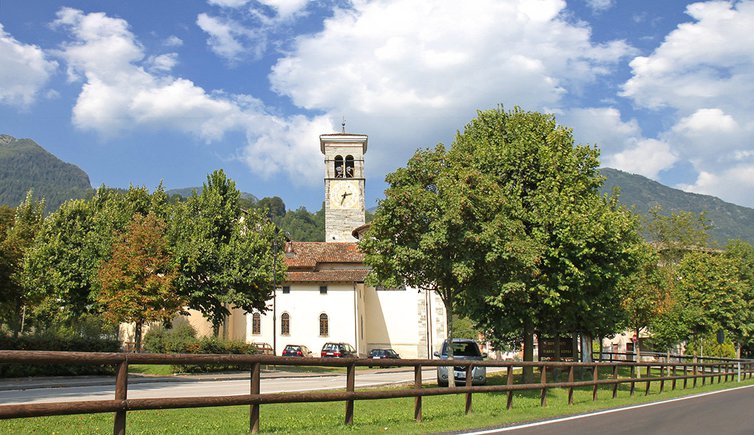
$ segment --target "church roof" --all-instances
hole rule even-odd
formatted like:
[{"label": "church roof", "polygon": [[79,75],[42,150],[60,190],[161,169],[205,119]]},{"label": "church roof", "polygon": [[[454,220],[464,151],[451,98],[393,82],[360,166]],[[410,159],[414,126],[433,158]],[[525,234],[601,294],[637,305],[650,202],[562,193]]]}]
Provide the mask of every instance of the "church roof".
[{"label": "church roof", "polygon": [[358,248],[358,244],[349,242],[288,242],[285,249],[286,263],[288,270],[286,281],[291,282],[363,282],[369,270],[363,261],[365,257]]}]

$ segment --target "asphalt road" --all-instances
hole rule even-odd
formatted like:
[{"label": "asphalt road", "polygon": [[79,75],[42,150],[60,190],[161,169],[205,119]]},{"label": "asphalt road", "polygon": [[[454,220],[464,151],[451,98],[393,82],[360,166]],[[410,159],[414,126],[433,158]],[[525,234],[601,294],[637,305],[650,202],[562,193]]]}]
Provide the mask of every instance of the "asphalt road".
[{"label": "asphalt road", "polygon": [[712,434],[717,435],[754,434],[754,385],[730,390],[724,390],[660,402],[610,410],[525,425],[468,433],[483,434],[544,435],[554,434],[561,435],[587,435],[591,434],[628,435],[649,435],[653,434],[672,435],[683,435]]},{"label": "asphalt road", "polygon": [[[166,381],[155,380],[148,382],[128,383],[128,398],[146,398],[216,396],[249,394],[250,383],[248,377],[240,379],[214,379],[210,380],[190,379],[170,379]],[[61,386],[57,383],[55,388],[47,388],[40,386],[29,388],[20,383],[17,389],[3,389],[0,393],[0,405],[10,404],[97,400],[106,400],[114,398],[114,378],[104,378],[99,382],[92,382],[92,385]],[[299,376],[293,375],[275,376],[262,374],[261,393],[311,391],[316,390],[346,388],[346,375]],[[413,370],[373,370],[356,373],[356,387],[362,387],[413,382]],[[425,382],[433,382],[437,371],[432,368],[423,370],[422,377]]]}]

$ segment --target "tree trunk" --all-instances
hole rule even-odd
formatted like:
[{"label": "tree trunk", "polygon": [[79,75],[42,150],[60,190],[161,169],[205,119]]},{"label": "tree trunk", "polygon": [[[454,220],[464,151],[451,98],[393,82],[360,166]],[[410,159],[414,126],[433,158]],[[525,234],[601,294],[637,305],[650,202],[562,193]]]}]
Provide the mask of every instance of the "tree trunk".
[{"label": "tree trunk", "polygon": [[[524,329],[523,333],[524,337],[524,361],[533,362],[534,352],[533,353],[534,339],[534,334],[532,325],[530,321],[526,320],[524,324]],[[529,383],[533,382],[533,367],[529,366],[525,366],[523,369],[523,373],[524,383]]]},{"label": "tree trunk", "polygon": [[136,322],[135,327],[134,336],[135,352],[139,353],[141,350],[142,332],[143,322]]},{"label": "tree trunk", "polygon": [[[448,361],[452,361],[454,359],[453,355],[452,338],[453,340],[452,329],[452,321],[453,309],[452,292],[448,292],[447,297],[443,298],[446,310],[447,345],[447,357]],[[454,371],[454,366],[452,365],[448,367],[448,387],[452,388],[455,387]]]},{"label": "tree trunk", "polygon": [[[586,333],[580,333],[581,351],[581,362],[593,362],[593,340],[590,334]],[[603,349],[601,349],[602,345],[600,341],[600,356]]]},{"label": "tree trunk", "polygon": [[[640,344],[640,328],[637,328],[635,332],[636,334],[636,341],[634,344],[635,361],[638,363],[642,362],[641,361]],[[640,370],[636,370],[636,376],[637,378],[641,378],[641,370],[639,369]]]}]

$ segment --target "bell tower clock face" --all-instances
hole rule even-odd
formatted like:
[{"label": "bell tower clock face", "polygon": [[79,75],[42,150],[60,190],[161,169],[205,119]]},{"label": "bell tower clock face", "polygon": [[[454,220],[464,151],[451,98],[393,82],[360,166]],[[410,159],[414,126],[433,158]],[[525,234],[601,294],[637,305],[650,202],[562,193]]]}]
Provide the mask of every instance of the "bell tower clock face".
[{"label": "bell tower clock face", "polygon": [[329,204],[334,209],[350,209],[359,208],[361,201],[361,195],[358,181],[354,180],[331,180]]}]

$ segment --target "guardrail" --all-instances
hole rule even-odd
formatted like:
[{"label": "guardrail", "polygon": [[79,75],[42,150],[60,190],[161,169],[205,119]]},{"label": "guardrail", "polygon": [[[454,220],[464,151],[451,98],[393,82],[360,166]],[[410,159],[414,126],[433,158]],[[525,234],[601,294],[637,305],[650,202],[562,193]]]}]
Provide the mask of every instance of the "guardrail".
[{"label": "guardrail", "polygon": [[[506,408],[511,409],[514,391],[539,390],[541,407],[547,405],[547,390],[555,388],[568,388],[568,403],[572,405],[574,388],[591,387],[593,400],[597,400],[599,386],[612,385],[612,397],[616,398],[619,384],[630,384],[629,393],[634,395],[636,383],[646,383],[645,394],[649,394],[651,382],[659,382],[660,392],[664,391],[666,381],[672,382],[672,389],[676,389],[676,381],[683,380],[683,389],[691,379],[695,388],[699,378],[703,386],[708,380],[712,383],[744,378],[751,378],[754,373],[754,361],[721,361],[713,363],[646,363],[624,362],[602,363],[482,361],[453,360],[452,366],[466,368],[466,385],[450,388],[426,387],[422,381],[422,367],[450,366],[448,360],[391,360],[277,357],[269,355],[203,355],[61,352],[27,351],[0,351],[0,363],[33,364],[81,364],[114,365],[116,369],[114,399],[76,402],[0,405],[0,419],[95,413],[115,413],[114,434],[125,434],[127,411],[244,405],[250,405],[250,432],[259,432],[259,408],[261,404],[345,401],[345,424],[352,424],[354,415],[354,401],[414,397],[414,417],[417,422],[422,420],[422,397],[451,394],[466,394],[465,413],[472,411],[472,393],[507,392]],[[250,366],[250,383],[249,394],[228,396],[146,399],[128,399],[128,367],[130,363],[163,365],[170,364],[237,364]],[[334,391],[275,393],[260,394],[261,365],[295,366],[346,367],[345,391]],[[376,389],[355,390],[356,366],[391,366],[412,367],[414,371],[414,384],[408,388],[384,390]],[[507,376],[505,385],[471,386],[473,367],[505,367]],[[514,369],[532,367],[539,370],[539,383],[514,384]],[[575,381],[576,369],[591,371],[591,379],[587,381]],[[630,373],[628,378],[619,378],[620,367],[627,367]],[[558,374],[567,372],[567,382],[560,382]],[[644,377],[637,377],[642,370],[647,371]]]}]

